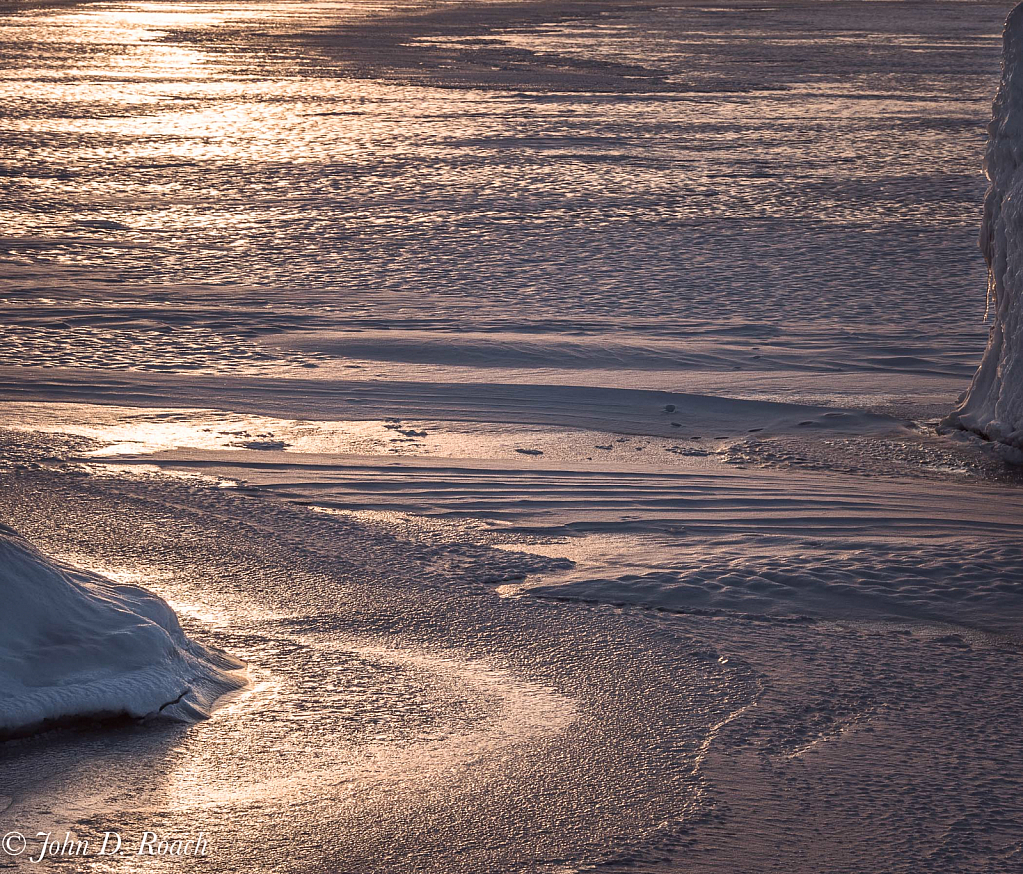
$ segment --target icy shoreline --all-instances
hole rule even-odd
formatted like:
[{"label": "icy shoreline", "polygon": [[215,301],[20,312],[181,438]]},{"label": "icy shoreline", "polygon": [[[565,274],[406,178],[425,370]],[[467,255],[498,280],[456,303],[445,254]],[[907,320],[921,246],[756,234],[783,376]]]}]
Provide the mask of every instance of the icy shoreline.
[{"label": "icy shoreline", "polygon": [[68,567],[41,553],[13,529],[0,524],[0,590],[5,595],[0,624],[0,740],[81,719],[160,716],[187,721],[205,718],[218,698],[245,685],[241,663],[226,654],[203,646],[186,638],[172,609],[159,597],[139,587],[117,584],[92,573]]}]

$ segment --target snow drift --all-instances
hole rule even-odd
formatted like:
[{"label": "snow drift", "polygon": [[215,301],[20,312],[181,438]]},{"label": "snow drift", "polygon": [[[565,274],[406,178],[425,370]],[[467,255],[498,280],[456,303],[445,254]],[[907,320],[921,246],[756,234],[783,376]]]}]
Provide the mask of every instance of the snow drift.
[{"label": "snow drift", "polygon": [[0,527],[0,737],[25,733],[80,718],[141,717],[157,714],[188,720],[206,716],[217,697],[244,685],[240,661],[191,641],[184,634],[172,609],[156,595],[134,586],[116,584],[97,575],[67,567],[44,555],[6,525]]},{"label": "snow drift", "polygon": [[985,201],[980,243],[989,271],[988,295],[994,318],[987,347],[980,366],[960,406],[949,418],[948,423],[1023,451],[1023,3],[1013,9],[1006,21],[1003,40],[1002,78],[994,102],[985,161],[985,171],[990,182]]}]

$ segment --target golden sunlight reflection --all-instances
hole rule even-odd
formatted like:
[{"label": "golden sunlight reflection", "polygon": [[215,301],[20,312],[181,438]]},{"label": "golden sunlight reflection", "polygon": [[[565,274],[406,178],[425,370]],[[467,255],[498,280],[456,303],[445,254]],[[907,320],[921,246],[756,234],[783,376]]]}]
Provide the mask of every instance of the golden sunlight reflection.
[{"label": "golden sunlight reflection", "polygon": [[[26,432],[38,431],[81,438],[88,442],[76,449],[80,458],[101,460],[110,472],[133,470],[136,475],[151,475],[161,471],[169,475],[200,477],[200,472],[177,471],[157,464],[171,459],[158,457],[153,464],[134,462],[130,467],[116,464],[117,459],[151,456],[178,451],[190,451],[195,459],[199,453],[260,452],[270,461],[276,453],[322,456],[317,463],[327,465],[338,461],[337,456],[395,456],[411,460],[420,456],[459,459],[501,458],[519,466],[534,467],[549,462],[589,465],[594,462],[594,446],[600,446],[600,463],[612,460],[633,465],[691,466],[701,458],[671,451],[677,441],[655,437],[623,440],[605,432],[523,425],[506,425],[404,420],[395,417],[383,419],[310,421],[241,414],[205,409],[137,408],[84,404],[37,404],[10,402],[0,403],[0,414],[7,414],[11,429]],[[234,481],[221,476],[212,478],[229,486]]]},{"label": "golden sunlight reflection", "polygon": [[[310,691],[261,673],[257,656],[250,654],[254,684],[206,722],[193,727],[192,750],[167,776],[164,801],[177,810],[235,804],[255,799],[286,798],[297,804],[331,793],[337,805],[380,804],[394,793],[410,793],[422,804],[434,793],[443,793],[445,781],[459,779],[459,771],[475,759],[541,736],[557,734],[578,718],[573,700],[493,666],[452,653],[431,653],[354,640],[346,643],[283,635],[276,638],[281,645],[306,645],[314,648],[323,673],[336,679],[323,685],[319,701],[309,701]],[[461,725],[443,721],[411,742],[400,740],[402,721],[416,721],[419,708],[430,706],[422,694],[422,682],[444,686],[453,694],[465,697],[477,717]],[[334,720],[337,707],[369,714],[377,728],[347,737]],[[220,759],[225,748],[237,743],[249,746],[245,774],[222,773]],[[389,678],[384,691],[360,683],[359,670],[381,672]],[[297,737],[288,726],[297,721],[305,725]]]}]

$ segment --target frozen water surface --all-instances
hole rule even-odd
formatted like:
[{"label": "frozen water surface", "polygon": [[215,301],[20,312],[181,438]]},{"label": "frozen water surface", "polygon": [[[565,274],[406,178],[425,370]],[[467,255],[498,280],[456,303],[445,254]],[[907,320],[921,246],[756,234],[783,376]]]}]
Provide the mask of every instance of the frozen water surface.
[{"label": "frozen water surface", "polygon": [[[968,376],[982,335],[984,265],[974,243],[984,182],[979,172],[1004,8],[995,4],[942,4],[933,16],[907,4],[756,7],[511,5],[462,8],[342,4],[98,4],[13,11],[4,18],[1,96],[5,110],[4,363],[28,365],[233,369],[263,360],[260,339],[279,331],[399,329],[437,332],[449,358],[460,348],[453,331],[516,333],[540,362],[544,338],[663,342],[656,355],[709,339],[747,346],[808,343],[803,367],[870,356],[874,370],[931,358]],[[328,341],[328,352],[358,358],[408,360],[409,352],[378,337],[353,349]],[[725,361],[704,366],[758,370],[756,361]]]},{"label": "frozen water surface", "polygon": [[[988,3],[581,4],[158,2],[0,3],[0,219],[0,516],[38,547],[86,575],[152,590],[175,610],[189,639],[245,660],[250,684],[200,722],[88,726],[0,745],[0,831],[209,835],[208,871],[554,872],[613,871],[1017,871],[1023,861],[1018,633],[1023,606],[1019,475],[970,437],[934,433],[979,364],[985,340],[985,263],[976,245],[985,185],[981,169],[1006,7]],[[68,871],[151,871],[161,863],[131,856],[65,860]]]},{"label": "frozen water surface", "polygon": [[[201,485],[90,477],[40,470],[9,478],[0,502],[34,539],[82,566],[143,582],[175,606],[188,632],[247,660],[252,687],[202,723],[65,732],[4,748],[5,822],[88,836],[110,827],[134,835],[153,823],[177,835],[204,829],[211,837],[210,870],[516,871],[521,870],[730,870],[749,859],[751,835],[768,871],[781,862],[799,870],[939,870],[947,859],[995,859],[995,870],[1012,870],[1019,815],[1018,651],[995,638],[939,624],[776,621],[724,610],[712,618],[501,596],[492,589],[550,566],[552,560],[477,546],[469,528],[456,540],[390,535],[375,525]],[[154,863],[126,855],[115,870],[148,870]],[[864,822],[882,838],[863,841]]]}]

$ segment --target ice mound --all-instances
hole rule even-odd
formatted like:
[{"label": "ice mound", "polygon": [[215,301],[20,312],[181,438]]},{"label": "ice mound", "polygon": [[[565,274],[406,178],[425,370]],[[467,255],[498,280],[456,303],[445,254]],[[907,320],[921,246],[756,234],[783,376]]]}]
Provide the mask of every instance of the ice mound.
[{"label": "ice mound", "polygon": [[185,720],[204,718],[217,698],[244,685],[239,661],[187,639],[172,609],[156,595],[138,587],[116,584],[97,575],[67,567],[42,554],[8,526],[0,526],[0,738],[24,733],[81,718],[125,716],[138,718],[157,714]]},{"label": "ice mound", "polygon": [[991,183],[985,201],[980,243],[989,271],[989,305],[993,310],[993,321],[988,344],[980,366],[958,409],[949,417],[948,424],[971,431],[1017,450],[1023,450],[1023,3],[1014,8],[1007,18],[1003,38],[1003,74],[994,102],[984,169]]}]

